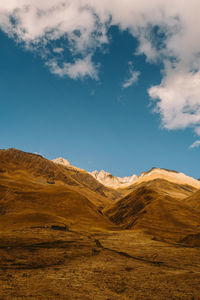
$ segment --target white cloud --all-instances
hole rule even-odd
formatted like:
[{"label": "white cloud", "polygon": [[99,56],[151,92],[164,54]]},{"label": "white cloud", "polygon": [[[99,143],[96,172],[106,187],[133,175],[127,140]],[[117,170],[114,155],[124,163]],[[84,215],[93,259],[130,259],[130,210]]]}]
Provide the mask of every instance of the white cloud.
[{"label": "white cloud", "polygon": [[190,145],[189,149],[191,149],[196,148],[200,146],[200,140],[196,140],[192,145]]},{"label": "white cloud", "polygon": [[64,62],[60,67],[55,59],[47,62],[48,67],[49,66],[52,73],[57,75],[61,77],[68,76],[73,79],[84,78],[82,77],[88,76],[92,78],[97,80],[98,78],[98,74],[96,68],[93,64],[91,60],[91,55],[87,55],[84,59],[78,59],[73,63],[66,63]]},{"label": "white cloud", "polygon": [[138,78],[140,74],[140,72],[136,71],[134,71],[133,66],[131,62],[129,62],[130,69],[129,67],[129,69],[130,77],[126,80],[125,81],[122,85],[123,88],[127,88],[131,86],[138,81]]},{"label": "white cloud", "polygon": [[[96,15],[89,1],[73,0],[45,0],[41,1],[37,0],[9,0],[4,3],[0,2],[0,28],[10,36],[14,38],[19,42],[24,44],[27,49],[38,51],[45,60],[51,71],[61,76],[68,75],[72,78],[81,78],[85,76],[89,76],[95,79],[99,78],[97,75],[98,67],[95,71],[95,65],[91,60],[92,55],[97,47],[101,47],[101,45],[108,42],[106,32],[106,20],[100,20],[100,16]],[[64,50],[64,46],[70,51],[73,59],[60,61],[58,54]],[[51,52],[49,45],[55,41],[59,41],[62,37],[62,47],[53,47]],[[74,65],[71,61],[75,61]]]},{"label": "white cloud", "polygon": [[152,99],[159,99],[156,105],[157,110],[161,115],[163,126],[168,129],[183,129],[189,126],[194,126],[200,123],[200,72],[187,72],[183,70],[169,70],[163,79],[160,85],[151,87],[149,90],[149,94]]},{"label": "white cloud", "polygon": [[[200,0],[174,0],[173,2],[164,0],[100,0],[9,0],[0,2],[0,28],[10,36],[25,44],[27,48],[39,51],[40,47],[47,50],[42,54],[51,71],[61,76],[67,75],[74,79],[89,76],[96,79],[98,70],[92,60],[93,55],[98,47],[101,47],[108,42],[107,30],[109,26],[116,25],[122,30],[128,30],[130,34],[138,39],[138,45],[137,54],[144,54],[147,61],[154,63],[159,62],[163,63],[162,81],[159,85],[153,86],[149,89],[149,94],[155,102],[155,110],[160,113],[163,127],[171,129],[194,127],[195,132],[199,133],[200,117],[200,45],[199,41],[200,31],[200,20],[199,16],[200,6]],[[71,51],[72,59],[68,61],[59,61],[60,54],[49,50],[48,45],[61,38],[66,42],[61,48],[66,47]],[[136,80],[137,75],[133,75],[132,81],[127,82],[128,86]]]}]

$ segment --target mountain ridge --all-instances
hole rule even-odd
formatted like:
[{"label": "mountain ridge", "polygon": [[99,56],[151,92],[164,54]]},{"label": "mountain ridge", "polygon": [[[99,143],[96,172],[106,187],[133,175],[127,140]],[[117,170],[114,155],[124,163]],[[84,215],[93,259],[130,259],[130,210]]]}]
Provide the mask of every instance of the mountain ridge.
[{"label": "mountain ridge", "polygon": [[[190,185],[200,188],[200,181],[196,179],[181,172],[164,168],[152,167],[150,170],[142,172],[139,176],[135,174],[134,174],[130,176],[121,177],[115,176],[108,172],[104,170],[99,171],[97,170],[90,172],[84,171],[91,175],[98,181],[105,186],[116,189],[121,189],[131,187],[131,185],[137,184],[143,181],[147,181],[152,180],[156,178],[164,178],[168,180],[173,182],[174,181],[178,183],[184,184],[185,183],[190,183]],[[69,161],[61,157],[53,160],[51,160],[55,163],[63,165],[67,167],[82,170],[72,165],[71,165]]]}]

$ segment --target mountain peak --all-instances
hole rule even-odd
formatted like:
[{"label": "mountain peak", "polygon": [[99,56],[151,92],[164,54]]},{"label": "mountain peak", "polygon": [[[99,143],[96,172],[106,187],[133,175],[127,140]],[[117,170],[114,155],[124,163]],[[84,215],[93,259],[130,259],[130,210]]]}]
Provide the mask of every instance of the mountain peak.
[{"label": "mountain peak", "polygon": [[178,174],[180,172],[177,172],[177,171],[164,168],[152,167],[150,170],[142,172],[140,175],[140,177],[146,175],[151,174],[149,173],[159,172],[163,172],[174,173]]},{"label": "mountain peak", "polygon": [[57,158],[52,160],[54,163],[68,167],[71,167],[71,165],[69,161],[68,160],[61,157],[59,157]]},{"label": "mountain peak", "polygon": [[188,184],[197,188],[199,188],[200,186],[199,181],[183,173],[172,170],[161,168],[157,168],[153,167],[153,168],[146,172],[141,173],[141,174],[138,179],[137,182],[138,183],[145,181],[147,181],[159,178],[162,179],[166,179],[166,180],[182,184]]},{"label": "mountain peak", "polygon": [[103,170],[99,171],[96,170],[90,173],[93,177],[104,185],[110,187],[115,188],[124,187],[130,185],[138,178],[137,175],[133,174],[132,176],[122,177],[123,178],[114,176],[112,174]]}]

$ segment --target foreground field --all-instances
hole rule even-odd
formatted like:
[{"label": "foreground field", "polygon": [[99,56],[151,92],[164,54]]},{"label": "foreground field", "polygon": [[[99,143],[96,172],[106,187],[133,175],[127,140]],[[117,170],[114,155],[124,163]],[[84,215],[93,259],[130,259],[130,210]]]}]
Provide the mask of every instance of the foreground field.
[{"label": "foreground field", "polygon": [[50,228],[31,228],[18,231],[0,232],[0,299],[114,299],[200,299],[200,253],[199,248],[185,247],[181,245],[159,242],[139,231],[97,232],[81,232],[58,230]]}]

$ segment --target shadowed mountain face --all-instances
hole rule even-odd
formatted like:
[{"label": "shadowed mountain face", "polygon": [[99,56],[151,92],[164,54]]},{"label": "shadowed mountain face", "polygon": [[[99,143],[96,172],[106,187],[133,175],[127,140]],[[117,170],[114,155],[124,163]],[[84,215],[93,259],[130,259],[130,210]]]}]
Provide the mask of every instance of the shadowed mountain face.
[{"label": "shadowed mountain face", "polygon": [[[122,226],[127,229],[143,229],[150,234],[154,235],[158,239],[166,240],[171,239],[178,241],[190,233],[199,232],[200,218],[199,212],[195,209],[194,205],[190,205],[192,196],[188,198],[188,196],[193,194],[196,190],[195,188],[187,185],[180,185],[161,179],[157,179],[155,180],[136,185],[133,191],[123,198],[119,200],[104,211],[105,214],[109,217],[111,221]],[[193,195],[199,195],[199,192]]]},{"label": "shadowed mountain face", "polygon": [[190,196],[184,199],[183,202],[193,208],[199,211],[200,211],[200,192],[199,190],[197,191]]},{"label": "shadowed mountain face", "polygon": [[0,299],[83,299],[96,300],[147,299],[169,300],[174,299],[199,299],[200,226],[200,197],[199,182],[183,174],[172,172],[167,170],[155,169],[142,175],[130,185],[122,189],[115,189],[106,187],[85,171],[72,166],[67,162],[60,159],[55,163],[35,154],[27,153],[14,149],[0,150]]}]

